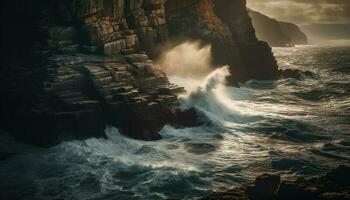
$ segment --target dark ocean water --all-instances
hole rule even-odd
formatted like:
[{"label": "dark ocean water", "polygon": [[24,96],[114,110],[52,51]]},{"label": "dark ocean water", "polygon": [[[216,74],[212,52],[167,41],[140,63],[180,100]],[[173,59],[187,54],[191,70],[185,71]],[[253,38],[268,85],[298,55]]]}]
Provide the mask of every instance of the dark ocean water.
[{"label": "dark ocean water", "polygon": [[5,135],[0,135],[0,152],[13,152],[17,154],[8,159],[0,161],[0,190],[2,199],[39,199],[80,199],[164,199],[170,197],[191,199],[207,195],[211,190],[225,190],[252,181],[255,176],[263,172],[280,172],[285,179],[320,175],[341,164],[350,164],[350,46],[300,46],[292,48],[275,48],[274,52],[281,68],[294,68],[313,72],[316,78],[306,77],[301,81],[290,79],[263,82],[251,81],[238,88],[227,87],[223,84],[227,71],[225,67],[217,70],[201,81],[174,77],[171,80],[190,89],[189,95],[181,97],[182,107],[195,106],[204,116],[205,125],[196,128],[176,129],[166,125],[161,133],[164,139],[154,142],[137,141],[122,136],[116,128],[106,128],[107,139],[89,139],[82,141],[65,142],[49,149],[42,149],[17,143]]}]

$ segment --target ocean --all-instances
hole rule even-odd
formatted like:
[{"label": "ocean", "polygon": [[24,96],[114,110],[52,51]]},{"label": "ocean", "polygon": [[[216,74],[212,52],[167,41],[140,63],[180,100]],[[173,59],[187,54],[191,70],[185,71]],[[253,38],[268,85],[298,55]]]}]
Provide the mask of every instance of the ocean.
[{"label": "ocean", "polygon": [[40,148],[18,143],[5,134],[0,134],[0,152],[13,152],[14,156],[0,161],[0,199],[15,200],[50,200],[67,199],[76,200],[119,199],[137,200],[177,198],[192,199],[205,196],[214,191],[222,191],[253,181],[256,176],[265,172],[279,172],[284,179],[295,179],[299,177],[309,177],[321,175],[341,164],[350,164],[350,46],[342,45],[313,46],[309,45],[290,48],[272,48],[281,69],[290,68],[311,71],[315,77],[304,76],[303,80],[285,79],[274,81],[249,81],[238,88],[225,86],[225,77],[229,75],[227,67],[218,68],[202,80],[172,76],[170,80],[186,88],[189,92],[180,98],[182,108],[193,106],[202,114],[203,125],[199,127],[181,129],[165,126],[161,132],[163,139],[159,141],[148,142],[135,140],[125,137],[115,127],[106,127],[107,138],[93,138],[81,141],[69,141],[50,148]]}]

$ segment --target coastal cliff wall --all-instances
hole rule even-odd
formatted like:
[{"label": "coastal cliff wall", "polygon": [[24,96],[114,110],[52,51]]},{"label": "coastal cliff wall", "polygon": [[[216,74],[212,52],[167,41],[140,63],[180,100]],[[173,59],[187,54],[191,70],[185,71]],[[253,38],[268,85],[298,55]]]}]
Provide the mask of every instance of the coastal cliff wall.
[{"label": "coastal cliff wall", "polygon": [[308,39],[307,35],[303,32],[302,31],[298,26],[292,23],[284,22],[279,22],[282,32],[289,37],[292,44],[299,45],[303,45],[308,44]]},{"label": "coastal cliff wall", "polygon": [[268,42],[272,46],[279,46],[298,45],[307,44],[307,37],[300,29],[297,25],[290,23],[285,22],[281,22],[255,11],[249,9],[249,14],[252,19],[253,25],[256,31],[256,34],[259,39]]},{"label": "coastal cliff wall", "polygon": [[[4,7],[12,8],[17,12],[6,12],[7,25],[18,28],[7,30],[2,39],[16,42],[6,42],[2,49],[11,49],[4,61],[7,65],[1,69],[1,83],[5,95],[1,100],[1,127],[10,131],[17,138],[25,142],[41,145],[52,145],[66,139],[102,136],[106,124],[118,127],[125,134],[137,139],[149,140],[160,139],[159,130],[166,124],[177,126],[198,126],[198,114],[193,110],[181,111],[178,107],[177,95],[184,92],[184,89],[171,83],[160,67],[155,65],[152,60],[160,56],[162,51],[174,44],[190,40],[197,40],[212,45],[212,54],[215,66],[230,65],[231,73],[230,82],[235,83],[252,79],[264,80],[278,78],[277,64],[267,43],[257,40],[244,0],[225,1],[221,0],[128,0],[65,0],[33,1],[24,8],[19,0],[4,3]],[[16,40],[18,35],[15,31],[22,28],[12,25],[18,21],[20,26],[29,23],[33,24],[29,32],[24,32],[20,39]],[[25,49],[24,54],[18,54],[17,49]]]},{"label": "coastal cliff wall", "polygon": [[211,44],[213,61],[215,66],[229,65],[231,72],[230,82],[235,82],[246,81],[250,79],[264,80],[269,79],[274,79],[278,77],[277,65],[270,48],[267,43],[260,41],[256,38],[254,29],[246,7],[246,0],[240,0],[227,1],[217,0],[203,0],[199,1],[169,0],[166,4],[166,14],[169,33],[169,38],[178,42],[190,39],[193,40],[199,40],[205,44]]}]

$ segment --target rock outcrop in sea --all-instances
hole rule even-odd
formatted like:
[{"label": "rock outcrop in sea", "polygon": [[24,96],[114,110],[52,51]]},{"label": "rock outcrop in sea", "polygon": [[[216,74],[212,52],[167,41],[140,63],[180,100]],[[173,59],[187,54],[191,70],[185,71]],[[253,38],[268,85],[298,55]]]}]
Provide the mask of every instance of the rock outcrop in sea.
[{"label": "rock outcrop in sea", "polygon": [[303,200],[350,200],[350,181],[348,177],[350,176],[350,167],[342,165],[323,176],[309,179],[300,178],[296,180],[282,181],[280,175],[276,174],[264,174],[257,177],[254,183],[250,184],[224,192],[215,193],[203,199],[204,200],[256,200],[294,200],[298,199]]},{"label": "rock outcrop in sea", "polygon": [[170,40],[176,44],[189,39],[194,40],[199,40],[204,44],[211,44],[212,49],[213,65],[220,66],[229,65],[231,73],[229,80],[232,83],[246,81],[252,79],[260,80],[275,79],[278,77],[278,67],[270,47],[266,42],[260,41],[256,38],[252,23],[247,11],[246,0],[171,0],[166,2],[166,16]]},{"label": "rock outcrop in sea", "polygon": [[9,131],[18,139],[25,142],[45,146],[49,146],[68,139],[80,139],[95,136],[103,136],[106,124],[118,127],[125,134],[133,138],[147,140],[160,139],[159,130],[166,124],[177,126],[195,126],[199,124],[199,115],[192,109],[185,111],[178,109],[178,97],[185,89],[171,83],[162,69],[153,62],[166,48],[192,39],[212,46],[212,55],[215,66],[229,65],[232,76],[228,80],[232,84],[253,79],[262,80],[275,79],[279,77],[278,67],[268,43],[257,40],[244,0],[84,0],[74,0],[26,1],[14,0],[2,1],[3,17],[2,53],[3,57],[0,81],[2,87],[1,110],[1,127]]}]

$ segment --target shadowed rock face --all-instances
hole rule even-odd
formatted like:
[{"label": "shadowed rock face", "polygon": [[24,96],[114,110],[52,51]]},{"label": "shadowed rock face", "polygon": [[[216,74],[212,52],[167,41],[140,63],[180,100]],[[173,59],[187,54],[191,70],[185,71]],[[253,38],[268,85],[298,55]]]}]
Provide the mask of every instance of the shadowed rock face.
[{"label": "shadowed rock face", "polygon": [[278,21],[274,19],[268,17],[252,10],[249,10],[249,14],[252,19],[253,25],[256,31],[256,34],[258,38],[269,43],[272,46],[285,46],[291,43],[290,39],[288,36],[284,34]]},{"label": "shadowed rock face", "polygon": [[[183,112],[178,109],[177,95],[184,92],[183,88],[170,83],[165,73],[151,60],[160,56],[162,49],[172,44],[190,39],[199,40],[205,44],[211,44],[214,64],[219,66],[230,64],[232,74],[230,78],[232,83],[254,79],[277,79],[277,65],[268,45],[257,40],[243,0],[228,1],[204,0],[127,0],[70,0],[28,1],[27,9],[23,8],[20,0],[15,0],[4,4],[14,12],[5,12],[6,24],[21,22],[19,25],[30,23],[35,24],[34,28],[22,35],[18,43],[5,42],[3,48],[11,50],[3,61],[7,66],[2,69],[0,79],[5,97],[1,99],[1,127],[10,130],[16,138],[26,142],[46,146],[54,144],[66,139],[102,136],[106,124],[117,126],[124,133],[134,138],[146,140],[160,139],[159,131],[166,123],[178,126],[198,126],[197,113],[193,110]],[[6,29],[5,39],[9,41],[17,41],[17,28],[12,30]],[[27,47],[25,52],[15,50],[21,48],[20,43]]]},{"label": "shadowed rock face", "polygon": [[230,82],[232,83],[251,79],[264,80],[277,78],[278,74],[276,62],[267,43],[257,40],[251,21],[246,8],[246,2],[242,0],[227,1],[221,0],[186,1],[178,0],[168,0],[166,4],[166,14],[169,33],[169,38],[179,42],[189,39],[202,41],[205,44],[211,44],[212,48],[213,64],[218,66],[229,65],[231,72]]},{"label": "shadowed rock face", "polygon": [[279,24],[281,28],[283,33],[289,37],[292,44],[299,45],[303,45],[308,44],[308,39],[305,33],[302,32],[300,28],[296,25],[292,23],[284,22],[279,22]]}]

